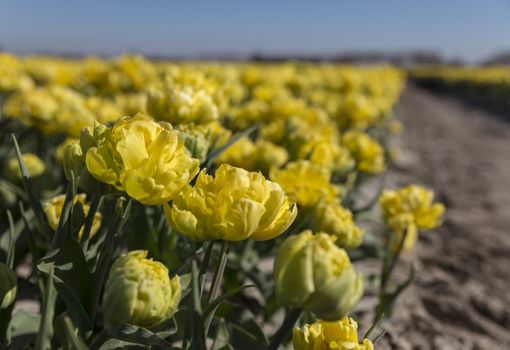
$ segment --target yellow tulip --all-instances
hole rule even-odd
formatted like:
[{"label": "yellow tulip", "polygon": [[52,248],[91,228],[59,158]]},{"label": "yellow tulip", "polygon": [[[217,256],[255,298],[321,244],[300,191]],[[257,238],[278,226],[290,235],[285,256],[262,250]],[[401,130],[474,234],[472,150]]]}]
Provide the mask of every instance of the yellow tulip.
[{"label": "yellow tulip", "polygon": [[372,342],[365,338],[360,345],[357,330],[358,326],[356,321],[351,318],[345,316],[338,321],[330,322],[318,321],[312,324],[306,324],[303,329],[295,328],[293,334],[293,344],[294,350],[374,350]]},{"label": "yellow tulip", "polygon": [[211,240],[222,239],[232,241],[243,240],[249,238],[256,240],[269,240],[283,233],[290,225],[296,217],[297,211],[295,204],[288,198],[278,184],[265,179],[263,175],[259,173],[251,172],[224,164],[217,169],[214,177],[207,174],[204,169],[199,175],[194,187],[188,186],[174,198],[172,206],[164,204],[165,216],[174,229],[193,239],[200,240]]},{"label": "yellow tulip", "polygon": [[191,157],[177,131],[172,129],[170,124],[163,122],[155,122],[151,118],[140,114],[134,116],[122,118],[111,127],[106,129],[102,126],[96,127],[93,134],[89,131],[82,135],[81,142],[82,149],[86,150],[85,161],[88,171],[98,180],[114,186],[119,190],[125,191],[128,195],[146,205],[158,205],[168,202],[188,183],[192,180],[199,170],[199,161]]},{"label": "yellow tulip", "polygon": [[147,258],[147,251],[137,250],[129,253],[118,258],[112,266],[105,287],[103,302],[103,314],[106,322],[113,325],[127,323],[144,327],[152,327],[170,318],[176,310],[180,301],[181,295],[180,279],[177,275],[170,279],[168,269],[161,263]]},{"label": "yellow tulip", "polygon": [[399,242],[403,239],[404,233],[406,233],[406,237],[403,244],[403,252],[409,251],[414,245],[418,237],[418,229],[425,230],[429,230],[441,225],[445,209],[444,205],[440,203],[433,203],[433,192],[417,185],[411,185],[397,190],[384,190],[380,197],[379,201],[382,211],[384,219],[395,235],[393,245],[394,252],[398,246]]},{"label": "yellow tulip", "polygon": [[215,160],[216,164],[228,164],[251,171],[260,171],[266,175],[272,167],[280,167],[288,160],[288,156],[287,152],[284,148],[267,141],[259,139],[254,143],[248,137],[243,137],[228,148]]},{"label": "yellow tulip", "polygon": [[386,190],[382,193],[379,201],[382,209],[384,218],[388,220],[398,215],[404,214],[408,214],[412,216],[412,220],[419,229],[428,230],[432,229],[438,226],[442,223],[442,219],[445,209],[443,204],[439,203],[433,203],[433,192],[417,185],[411,185],[397,190]]},{"label": "yellow tulip", "polygon": [[153,90],[148,94],[147,109],[148,113],[157,119],[177,124],[182,123],[206,123],[218,119],[219,116],[218,109],[211,96],[207,94],[204,90],[197,90],[190,86],[181,87],[173,86],[163,90]]},{"label": "yellow tulip", "polygon": [[333,202],[328,204],[323,204],[317,207],[312,216],[310,228],[315,231],[321,231],[335,236],[337,239],[335,243],[339,246],[348,249],[353,249],[358,247],[362,243],[364,232],[361,228],[357,226],[353,220],[353,216],[350,210],[346,209],[336,202]]},{"label": "yellow tulip", "polygon": [[305,160],[288,163],[285,168],[281,169],[273,168],[270,172],[270,178],[280,184],[287,193],[294,198],[299,205],[305,207],[312,207],[323,201],[327,203],[337,200],[339,189],[330,183],[331,173],[327,168],[317,165]]},{"label": "yellow tulip", "polygon": [[342,137],[343,145],[348,148],[356,162],[356,166],[358,171],[372,174],[376,174],[384,171],[385,167],[384,150],[380,144],[374,139],[368,135],[362,132],[352,130],[345,133]]}]

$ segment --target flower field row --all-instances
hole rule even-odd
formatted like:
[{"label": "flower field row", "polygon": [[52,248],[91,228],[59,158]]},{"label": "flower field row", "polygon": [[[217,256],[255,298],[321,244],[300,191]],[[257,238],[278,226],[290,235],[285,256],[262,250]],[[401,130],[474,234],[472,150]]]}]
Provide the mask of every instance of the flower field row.
[{"label": "flower field row", "polygon": [[[38,349],[109,349],[132,348],[177,349],[374,349],[372,331],[389,318],[398,296],[412,281],[414,269],[405,282],[392,279],[395,266],[414,247],[420,231],[430,230],[441,224],[444,206],[434,201],[432,192],[416,184],[397,189],[384,189],[384,175],[395,156],[391,138],[402,129],[391,113],[404,85],[405,74],[391,66],[355,66],[290,63],[273,64],[151,61],[139,56],[75,59],[44,57],[19,57],[0,53],[0,158],[3,164],[0,179],[0,342],[4,347],[15,346]],[[366,289],[373,288],[379,300],[373,312],[373,326],[359,338],[355,309]],[[382,269],[371,284],[355,265],[365,259],[380,259]],[[362,194],[375,183],[382,184],[368,196]],[[36,312],[26,309],[27,301],[36,305]]]},{"label": "flower field row", "polygon": [[413,69],[411,72],[411,77],[420,83],[430,87],[448,90],[465,94],[473,98],[478,101],[508,108],[508,102],[510,95],[510,69],[506,66],[459,67],[455,67],[443,66],[439,67],[435,66],[429,67],[426,66]]}]

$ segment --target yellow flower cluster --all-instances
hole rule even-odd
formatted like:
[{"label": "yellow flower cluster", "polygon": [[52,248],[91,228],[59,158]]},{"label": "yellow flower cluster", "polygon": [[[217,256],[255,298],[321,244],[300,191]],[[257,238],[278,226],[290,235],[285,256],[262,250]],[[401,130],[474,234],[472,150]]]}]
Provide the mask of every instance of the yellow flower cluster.
[{"label": "yellow flower cluster", "polygon": [[358,131],[349,131],[343,135],[342,140],[344,145],[348,148],[356,162],[356,166],[359,171],[363,173],[376,174],[381,172],[385,169],[384,151],[379,143],[368,135]]},{"label": "yellow flower cluster", "polygon": [[174,198],[172,206],[165,204],[164,208],[166,217],[171,225],[179,232],[193,239],[200,240],[209,240],[222,239],[232,241],[242,240],[249,238],[256,240],[269,240],[283,233],[293,221],[297,213],[296,206],[285,194],[278,184],[267,180],[259,173],[251,172],[228,165],[221,165],[217,170],[214,177],[205,173],[205,169],[200,173],[194,186],[187,186]]},{"label": "yellow flower cluster", "polygon": [[[11,117],[16,118],[26,125],[34,127],[46,134],[52,134],[61,133],[76,137],[78,136],[82,128],[92,126],[96,120],[92,111],[87,108],[84,97],[78,93],[66,87],[54,85],[46,87],[39,87],[14,94],[7,99],[3,107],[4,114]],[[114,117],[120,117],[120,114]]]},{"label": "yellow flower cluster", "polygon": [[[347,206],[349,191],[368,175],[375,175],[385,170],[386,137],[399,127],[389,114],[403,87],[404,78],[400,70],[387,66],[358,67],[328,64],[289,63],[265,64],[152,62],[139,56],[123,56],[105,60],[93,57],[82,60],[69,60],[44,57],[18,57],[0,54],[0,92],[5,99],[1,108],[4,115],[61,142],[54,157],[61,163],[68,179],[72,174],[83,192],[112,196],[123,195],[140,202],[136,207],[161,205],[168,225],[182,236],[176,239],[179,244],[189,239],[201,241],[271,240],[287,232],[286,237],[278,240],[274,268],[275,293],[283,305],[312,313],[319,321],[293,333],[295,349],[342,349],[373,350],[371,341],[358,342],[356,322],[344,316],[354,308],[364,292],[363,276],[355,271],[346,249],[355,249],[362,244],[364,232]],[[148,251],[134,250],[115,260],[104,286],[102,311],[105,323],[110,327],[126,323],[149,328],[161,324],[175,313],[181,298],[181,287],[178,275],[170,279],[166,265],[147,258]],[[444,208],[432,202],[432,193],[414,187],[400,191],[386,191],[381,198],[384,217],[394,232],[431,228],[438,224]],[[51,228],[58,228],[65,197],[61,194],[47,201],[43,208]],[[220,258],[208,299],[214,298],[227,260],[226,255]],[[33,177],[44,173],[44,164],[26,153],[27,166]],[[86,216],[91,211],[84,193],[74,197]],[[96,234],[104,218],[99,212],[94,215],[91,236]],[[159,214],[158,208],[149,208],[146,215]],[[14,291],[5,303],[12,303]]]},{"label": "yellow flower cluster", "polygon": [[[220,119],[233,130],[245,129],[258,122],[278,123],[297,118],[305,122],[306,127],[296,132],[302,137],[309,130],[318,131],[332,125],[345,129],[353,128],[364,130],[386,119],[403,86],[403,77],[401,72],[389,66],[367,67],[358,67],[334,65],[292,64],[288,63],[274,65],[240,64],[151,62],[139,56],[122,56],[107,60],[92,57],[81,60],[69,60],[46,57],[32,57],[20,58],[6,54],[0,54],[0,91],[12,93],[7,99],[3,114],[18,119],[47,133],[62,133],[77,136],[81,127],[92,126],[94,120],[100,122],[114,121],[125,115],[148,113],[157,119],[175,123],[204,122]],[[309,132],[305,138],[330,140],[329,136]]]},{"label": "yellow flower cluster", "polygon": [[372,342],[367,339],[363,339],[362,344],[359,343],[357,330],[358,326],[356,321],[346,316],[338,321],[330,322],[318,321],[310,325],[306,324],[303,329],[295,328],[293,334],[293,345],[295,350],[374,350]]},{"label": "yellow flower cluster", "polygon": [[12,55],[4,53],[0,53],[0,94],[2,93],[14,91],[21,91],[32,88],[34,85],[32,78],[24,71],[23,66],[19,59]]},{"label": "yellow flower cluster", "polygon": [[396,235],[394,245],[398,245],[405,232],[406,236],[403,246],[404,251],[408,251],[413,247],[418,235],[418,229],[425,230],[433,229],[441,224],[443,215],[445,210],[444,205],[440,203],[433,203],[433,192],[429,191],[424,188],[417,185],[411,185],[397,190],[385,190],[381,195],[379,201],[385,221]]},{"label": "yellow flower cluster", "polygon": [[280,167],[286,163],[288,159],[288,154],[285,148],[276,145],[271,142],[260,139],[255,142],[246,137],[243,137],[231,146],[216,159],[216,164],[229,164],[234,166],[243,168],[250,171],[255,171],[260,170],[263,174],[268,174],[270,169]]},{"label": "yellow flower cluster", "polygon": [[283,169],[279,169],[273,168],[269,175],[271,179],[279,183],[286,192],[302,207],[312,207],[322,202],[330,203],[338,199],[339,189],[330,182],[331,178],[331,174],[328,169],[312,163],[306,160],[288,163]]},{"label": "yellow flower cluster", "polygon": [[461,66],[423,66],[415,68],[411,72],[412,77],[418,79],[425,79],[443,83],[448,86],[458,86],[462,85],[469,86],[478,86],[484,88],[493,88],[497,90],[504,91],[510,87],[510,70],[508,66],[500,65],[502,66],[495,65],[493,66],[473,67]]}]

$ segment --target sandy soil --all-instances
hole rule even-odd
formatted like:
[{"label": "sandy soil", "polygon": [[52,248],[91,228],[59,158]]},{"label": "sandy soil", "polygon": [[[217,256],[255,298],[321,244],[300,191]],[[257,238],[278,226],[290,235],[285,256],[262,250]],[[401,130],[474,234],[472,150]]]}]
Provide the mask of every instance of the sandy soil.
[{"label": "sandy soil", "polygon": [[506,118],[472,106],[454,97],[436,94],[408,85],[396,110],[397,117],[404,123],[405,129],[400,141],[405,150],[395,170],[390,174],[391,182],[400,185],[417,182],[434,189],[438,199],[448,207],[444,225],[439,229],[423,234],[412,256],[418,271],[415,283],[401,297],[391,321],[387,326],[388,333],[376,343],[376,349],[484,349],[510,349],[510,110]]}]

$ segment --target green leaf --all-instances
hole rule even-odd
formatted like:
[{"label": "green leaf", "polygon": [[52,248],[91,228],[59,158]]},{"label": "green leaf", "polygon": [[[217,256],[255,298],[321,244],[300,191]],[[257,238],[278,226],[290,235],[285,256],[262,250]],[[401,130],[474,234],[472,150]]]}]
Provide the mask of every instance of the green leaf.
[{"label": "green leaf", "polygon": [[7,214],[9,225],[9,247],[6,261],[6,265],[11,269],[14,269],[14,265],[15,249],[16,246],[15,231],[13,219],[11,212],[7,209]]},{"label": "green leaf", "polygon": [[18,160],[26,193],[28,197],[30,205],[36,216],[41,232],[49,237],[51,236],[52,232],[47,222],[45,214],[42,205],[35,195],[31,182],[30,175],[24,162],[21,153],[18,143],[14,134],[11,134],[13,140],[17,158]]},{"label": "green leaf", "polygon": [[87,346],[77,333],[76,328],[69,316],[65,312],[56,318],[54,326],[55,328],[55,333],[58,338],[63,350],[88,350]]},{"label": "green leaf", "polygon": [[265,349],[268,345],[268,339],[263,331],[253,318],[252,318],[242,321],[238,324],[233,323],[229,324],[231,339],[231,343],[234,349],[253,350]]},{"label": "green leaf", "polygon": [[[77,325],[80,332],[86,332],[92,328],[92,322],[86,310],[91,303],[92,283],[92,275],[88,267],[84,253],[80,245],[75,239],[70,231],[70,227],[74,219],[66,220],[61,218],[61,222],[66,221],[66,225],[61,227],[59,232],[52,245],[52,249],[43,257],[37,267],[42,272],[48,275],[50,274],[50,268],[54,268],[55,287],[59,295],[65,303],[75,324]],[[77,205],[77,210],[72,210],[68,205],[67,212],[69,216],[74,214],[83,216],[81,205]],[[72,198],[70,192],[68,192],[68,198]]]},{"label": "green leaf", "polygon": [[228,328],[226,324],[225,319],[221,318],[217,328],[216,334],[214,338],[214,342],[211,350],[219,350],[228,349],[229,347],[229,335]]},{"label": "green leaf", "polygon": [[222,303],[229,298],[230,298],[237,294],[243,290],[248,288],[255,287],[255,285],[246,285],[236,288],[233,290],[221,295],[211,302],[204,310],[203,315],[205,326],[205,333],[207,334],[209,328],[215,313],[215,312]]},{"label": "green leaf", "polygon": [[83,235],[80,242],[82,246],[84,251],[87,252],[89,244],[90,234],[96,213],[100,206],[101,206],[103,197],[101,196],[94,196],[91,203],[88,214],[85,219],[84,227],[83,231]]},{"label": "green leaf", "polygon": [[162,322],[163,323],[156,325],[158,326],[151,327],[151,331],[156,334],[160,337],[163,338],[167,338],[173,335],[178,333],[178,323],[175,317],[174,317]]},{"label": "green leaf", "polygon": [[[7,230],[3,232],[0,236],[0,251],[4,253],[6,258],[10,248],[10,241],[11,235],[9,227]],[[14,242],[19,238],[26,226],[23,219],[18,219],[14,224]],[[26,214],[28,220],[32,220],[34,216],[33,210],[28,210]]]},{"label": "green leaf", "polygon": [[99,347],[99,350],[126,350],[130,349],[135,350],[140,350],[140,345],[136,343],[123,341],[124,340],[114,339],[113,338],[108,340],[103,344]]},{"label": "green leaf", "polygon": [[18,309],[13,315],[11,321],[9,325],[8,335],[8,339],[12,339],[19,336],[34,334],[38,333],[41,318],[41,314],[31,314],[26,311],[22,309]]},{"label": "green leaf", "polygon": [[46,282],[44,293],[44,299],[42,303],[41,321],[40,322],[39,329],[36,340],[35,349],[38,350],[42,350],[51,349],[51,339],[53,335],[53,320],[55,309],[55,304],[57,295],[56,291],[54,287],[54,281],[53,266],[49,266],[49,271]]},{"label": "green leaf", "polygon": [[68,185],[67,191],[61,213],[60,219],[53,238],[49,251],[56,251],[61,248],[69,235],[73,224],[70,223],[73,207],[73,203],[76,192],[75,191],[74,175],[71,171],[71,177],[70,181]]},{"label": "green leaf", "polygon": [[196,261],[192,259],[191,266],[192,264],[191,275],[191,292],[188,298],[188,313],[186,321],[186,326],[184,336],[184,349],[201,350],[206,350],[205,337],[204,323],[201,302],[200,297],[199,272],[197,266]]},{"label": "green leaf", "polygon": [[124,325],[117,326],[111,329],[109,333],[114,338],[124,341],[137,344],[149,345],[156,346],[162,346],[169,347],[171,344],[164,339],[160,337],[156,334],[145,328],[133,325],[127,324],[122,324]]},{"label": "green leaf", "polygon": [[90,301],[88,307],[92,320],[94,320],[97,312],[97,307],[100,301],[101,291],[102,291],[104,282],[111,265],[113,249],[114,249],[114,243],[116,238],[128,219],[132,204],[132,200],[129,199],[124,209],[124,212],[120,215],[116,215],[112,221],[106,235],[105,240],[101,247],[99,257],[97,261],[95,270],[92,277],[92,288]]}]

